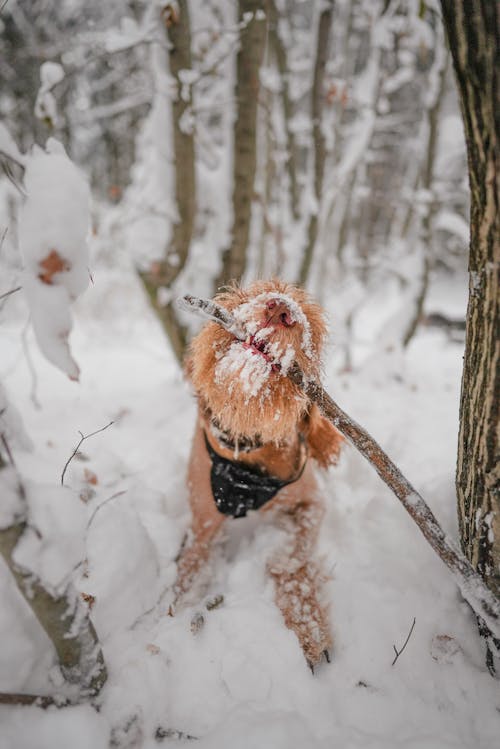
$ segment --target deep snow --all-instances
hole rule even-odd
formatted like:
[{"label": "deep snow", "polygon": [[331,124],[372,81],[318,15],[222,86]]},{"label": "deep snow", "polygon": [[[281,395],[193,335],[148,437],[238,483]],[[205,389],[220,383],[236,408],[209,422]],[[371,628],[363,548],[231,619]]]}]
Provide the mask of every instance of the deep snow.
[{"label": "deep snow", "polygon": [[[0,378],[21,414],[35,450],[14,450],[19,471],[41,503],[66,501],[87,518],[79,528],[84,557],[74,576],[79,590],[95,598],[92,613],[110,673],[99,713],[87,705],[63,709],[0,708],[0,745],[2,749],[99,749],[110,746],[150,748],[191,742],[174,731],[197,737],[196,747],[219,749],[235,747],[378,749],[495,747],[500,729],[500,689],[487,672],[473,618],[448,573],[394,497],[352,447],[346,447],[340,465],[322,478],[328,507],[319,546],[332,577],[324,589],[330,602],[334,647],[332,663],[310,674],[294,635],[283,626],[264,563],[282,533],[258,516],[233,521],[226,544],[218,550],[206,593],[172,618],[166,615],[178,549],[189,522],[184,476],[195,412],[194,402],[136,279],[123,257],[119,266],[93,265],[94,283],[76,304],[72,351],[81,368],[81,383],[74,383],[40,357],[32,335],[27,338],[37,374],[38,411],[29,397],[32,385],[20,338],[27,314],[19,294],[9,302],[12,311],[3,320],[0,347]],[[406,353],[378,351],[360,338],[358,369],[353,373],[340,373],[340,350],[332,346],[325,362],[325,385],[342,407],[372,433],[429,503],[448,533],[456,537],[454,473],[462,344],[449,341],[443,332],[422,328]],[[4,564],[0,568],[1,609],[0,690],[52,694],[60,683],[50,644],[18,594]],[[434,285],[428,307],[463,314],[466,282]],[[70,462],[63,491],[59,486],[62,470],[80,437],[113,421],[114,425],[82,443],[80,459]],[[375,304],[366,312],[373,328],[383,327],[383,310]],[[393,667],[394,646],[401,649],[415,617],[416,621],[409,643]],[[222,605],[207,612],[205,601],[217,594],[225,596]],[[196,612],[203,612],[204,626],[193,634],[191,622]],[[335,304],[332,300],[331,334],[335,345]],[[73,567],[75,546],[67,553]],[[26,557],[43,553],[29,548]]]}]

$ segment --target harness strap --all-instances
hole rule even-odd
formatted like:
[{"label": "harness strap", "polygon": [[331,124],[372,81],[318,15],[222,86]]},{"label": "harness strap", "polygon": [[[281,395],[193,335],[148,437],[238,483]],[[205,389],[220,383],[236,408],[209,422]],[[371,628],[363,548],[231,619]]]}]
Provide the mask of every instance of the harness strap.
[{"label": "harness strap", "polygon": [[211,485],[213,495],[217,509],[223,514],[237,518],[243,517],[251,510],[258,510],[275,496],[280,489],[296,481],[302,476],[307,460],[307,456],[299,471],[292,479],[284,480],[270,475],[262,469],[256,466],[251,466],[242,462],[226,458],[217,453],[209,442],[205,431],[204,433],[206,447],[212,463],[210,475]]}]

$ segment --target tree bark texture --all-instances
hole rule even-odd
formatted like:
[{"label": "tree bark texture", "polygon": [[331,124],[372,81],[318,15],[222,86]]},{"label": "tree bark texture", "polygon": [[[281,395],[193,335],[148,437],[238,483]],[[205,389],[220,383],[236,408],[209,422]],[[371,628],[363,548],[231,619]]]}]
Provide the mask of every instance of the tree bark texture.
[{"label": "tree bark texture", "polygon": [[233,279],[240,280],[245,270],[249,237],[257,158],[257,114],[259,91],[259,75],[266,38],[266,24],[265,15],[257,17],[257,11],[265,11],[263,0],[239,0],[239,23],[245,24],[244,15],[253,12],[253,17],[240,31],[240,47],[237,55],[235,92],[236,108],[236,120],[234,130],[233,161],[233,222],[231,247],[224,251],[222,259],[222,269],[216,285],[220,286]]},{"label": "tree bark texture", "polygon": [[464,551],[492,591],[500,598],[500,415],[499,410],[500,388],[500,205],[500,104],[499,93],[500,71],[500,16],[498,3],[487,0],[441,0],[442,11],[453,60],[461,103],[467,148],[471,197],[471,229],[469,271],[469,300],[467,316],[466,339],[460,410],[460,425],[456,482],[460,531]]},{"label": "tree bark texture", "polygon": [[170,301],[160,305],[158,298],[158,290],[162,288],[170,289],[187,262],[194,228],[196,209],[195,151],[194,133],[188,126],[185,116],[192,104],[191,86],[183,85],[180,74],[184,70],[190,70],[192,66],[190,22],[188,0],[178,0],[178,13],[165,12],[162,17],[166,27],[170,44],[169,53],[169,63],[170,73],[177,83],[177,95],[172,103],[173,139],[172,145],[175,168],[175,195],[177,211],[177,219],[173,225],[171,238],[166,249],[165,257],[151,272],[140,274],[151,303],[167,334],[177,359],[182,361],[187,340],[186,333],[177,318],[175,308]]},{"label": "tree bark texture", "polygon": [[312,94],[311,111],[313,130],[314,156],[314,194],[316,202],[316,206],[309,219],[307,244],[304,252],[299,275],[299,281],[301,285],[305,285],[308,279],[318,232],[318,224],[319,204],[323,187],[324,169],[326,154],[325,140],[322,130],[322,117],[324,98],[324,76],[329,53],[329,42],[333,11],[333,0],[329,0],[328,4],[323,9],[319,19],[317,49],[315,64]]}]

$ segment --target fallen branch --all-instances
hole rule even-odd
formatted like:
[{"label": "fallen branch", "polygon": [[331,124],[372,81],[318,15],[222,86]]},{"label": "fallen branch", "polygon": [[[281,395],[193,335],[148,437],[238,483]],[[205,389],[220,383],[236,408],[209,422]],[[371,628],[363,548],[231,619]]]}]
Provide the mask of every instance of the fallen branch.
[{"label": "fallen branch", "polygon": [[0,705],[7,705],[11,706],[15,705],[22,706],[28,706],[33,705],[42,709],[46,709],[49,707],[54,706],[60,708],[76,704],[75,703],[66,698],[47,695],[37,695],[18,693],[8,693],[0,692]]},{"label": "fallen branch", "polygon": [[[338,406],[318,382],[307,380],[295,361],[286,374],[317,406],[324,416],[344,435],[375,469],[380,477],[393,492],[416,523],[433,549],[452,573],[464,599],[469,603],[473,610],[486,624],[494,638],[500,638],[500,602],[486,585],[481,577],[454,543],[447,537],[429,506],[373,438]],[[227,310],[216,310],[217,305],[211,301],[206,302],[191,296],[185,296],[182,305],[186,310],[191,305],[201,312],[206,308],[209,312],[209,318],[220,324],[239,339],[244,340],[244,334],[237,334],[235,321]]]}]

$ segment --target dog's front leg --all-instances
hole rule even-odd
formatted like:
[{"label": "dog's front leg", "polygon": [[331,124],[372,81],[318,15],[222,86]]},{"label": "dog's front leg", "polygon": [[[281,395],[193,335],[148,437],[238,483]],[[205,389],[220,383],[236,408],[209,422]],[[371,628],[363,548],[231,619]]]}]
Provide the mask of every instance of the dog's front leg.
[{"label": "dog's front leg", "polygon": [[195,432],[188,469],[188,477],[189,499],[192,516],[190,541],[182,548],[177,561],[177,577],[174,587],[174,607],[191,588],[196,579],[209,560],[211,548],[214,541],[221,531],[225,518],[217,509],[212,493],[210,481],[210,474],[211,462],[206,448],[202,422],[200,421]]},{"label": "dog's front leg", "polygon": [[287,627],[295,632],[308,663],[312,668],[325,656],[328,661],[332,643],[327,612],[319,599],[319,589],[324,577],[318,564],[311,557],[317,538],[324,511],[323,503],[318,499],[299,502],[284,514],[286,530],[290,533],[287,545],[270,559],[267,568],[275,583],[275,600],[282,613]]}]

